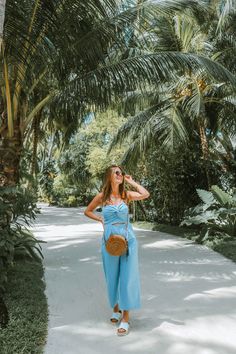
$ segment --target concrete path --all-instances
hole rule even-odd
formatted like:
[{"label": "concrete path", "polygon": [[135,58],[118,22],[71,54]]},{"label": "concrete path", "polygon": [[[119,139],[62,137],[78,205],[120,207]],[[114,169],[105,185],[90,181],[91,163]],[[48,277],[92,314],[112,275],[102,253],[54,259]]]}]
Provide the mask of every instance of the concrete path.
[{"label": "concrete path", "polygon": [[108,323],[111,312],[108,302],[101,260],[100,247],[103,226],[83,215],[83,208],[59,208],[40,205],[42,213],[38,218],[34,229],[36,237],[48,241],[43,246],[46,288],[46,295],[48,299],[50,316],[48,339],[44,354],[115,354],[119,353],[166,354],[236,354],[236,264],[204,246],[196,245],[192,241],[159,232],[136,230],[139,247],[139,254],[142,300],[142,309],[130,312],[131,330],[129,336],[121,337],[116,336],[116,327]]}]

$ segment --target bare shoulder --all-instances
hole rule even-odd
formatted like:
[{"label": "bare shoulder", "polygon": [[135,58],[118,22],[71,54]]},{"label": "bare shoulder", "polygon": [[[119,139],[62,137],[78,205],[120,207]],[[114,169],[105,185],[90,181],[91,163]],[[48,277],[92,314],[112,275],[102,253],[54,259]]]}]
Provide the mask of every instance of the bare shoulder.
[{"label": "bare shoulder", "polygon": [[97,194],[93,199],[93,201],[95,201],[97,203],[102,203],[103,193],[104,192],[101,192]]},{"label": "bare shoulder", "polygon": [[98,196],[96,196],[99,201],[102,202],[103,196],[103,192],[101,192],[96,195]]},{"label": "bare shoulder", "polygon": [[85,211],[85,212],[90,211],[92,211],[99,206],[102,205],[102,201],[103,193],[101,192],[94,196],[94,197],[87,207]]}]

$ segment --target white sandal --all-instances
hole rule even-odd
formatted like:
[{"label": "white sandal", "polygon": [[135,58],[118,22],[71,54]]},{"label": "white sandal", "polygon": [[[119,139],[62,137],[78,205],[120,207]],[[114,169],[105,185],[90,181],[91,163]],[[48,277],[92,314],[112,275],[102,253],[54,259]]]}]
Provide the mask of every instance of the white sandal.
[{"label": "white sandal", "polygon": [[[130,322],[125,322],[121,321],[119,326],[117,330],[117,334],[119,336],[124,336],[128,334],[129,332],[129,328]],[[118,331],[119,329],[123,329],[126,331],[120,332]]]},{"label": "white sandal", "polygon": [[[112,324],[117,324],[120,320],[122,316],[122,312],[121,310],[118,312],[113,312],[112,314],[112,318],[111,316],[110,320]],[[117,321],[112,321],[115,319]]]}]

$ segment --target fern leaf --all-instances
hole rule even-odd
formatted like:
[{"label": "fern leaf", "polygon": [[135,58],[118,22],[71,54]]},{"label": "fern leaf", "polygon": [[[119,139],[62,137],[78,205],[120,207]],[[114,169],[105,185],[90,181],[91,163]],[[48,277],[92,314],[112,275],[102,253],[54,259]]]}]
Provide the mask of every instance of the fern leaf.
[{"label": "fern leaf", "polygon": [[216,201],[212,193],[208,191],[201,189],[196,189],[197,193],[200,198],[205,204],[210,205],[214,204]]}]

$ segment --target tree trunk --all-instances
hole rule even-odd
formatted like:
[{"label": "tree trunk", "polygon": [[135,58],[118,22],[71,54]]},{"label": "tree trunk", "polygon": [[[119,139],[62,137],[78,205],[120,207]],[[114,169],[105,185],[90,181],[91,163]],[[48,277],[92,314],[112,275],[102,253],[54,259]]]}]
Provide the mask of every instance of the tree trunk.
[{"label": "tree trunk", "polygon": [[9,320],[9,316],[7,308],[0,290],[0,327],[4,328],[6,327]]},{"label": "tree trunk", "polygon": [[[7,137],[7,130],[3,125],[0,130],[0,187],[15,186],[19,181],[19,172],[20,160],[22,149],[22,139],[19,124],[15,124],[13,137]],[[9,317],[7,307],[4,301],[3,294],[0,286],[0,327],[5,328],[9,320]],[[0,231],[5,228],[8,221],[4,218],[0,218]]]},{"label": "tree trunk", "polygon": [[146,213],[146,212],[142,203],[143,202],[138,200],[137,203],[137,204],[139,207],[141,211],[145,221],[146,221],[147,218]]},{"label": "tree trunk", "polygon": [[208,189],[210,189],[211,183],[208,166],[209,156],[209,148],[207,139],[205,131],[206,128],[203,120],[202,119],[199,123],[199,130],[201,146],[202,153],[205,169],[207,181]]},{"label": "tree trunk", "polygon": [[18,123],[14,128],[14,135],[10,138],[6,136],[1,137],[0,144],[0,186],[15,186],[19,181],[19,172],[20,160],[22,149],[22,138]]},{"label": "tree trunk", "polygon": [[39,111],[37,115],[34,117],[33,126],[33,152],[31,170],[31,174],[35,176],[36,174],[37,155],[38,140],[38,136],[40,124],[41,116],[41,111]]}]

